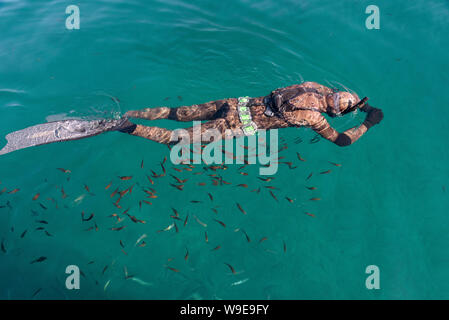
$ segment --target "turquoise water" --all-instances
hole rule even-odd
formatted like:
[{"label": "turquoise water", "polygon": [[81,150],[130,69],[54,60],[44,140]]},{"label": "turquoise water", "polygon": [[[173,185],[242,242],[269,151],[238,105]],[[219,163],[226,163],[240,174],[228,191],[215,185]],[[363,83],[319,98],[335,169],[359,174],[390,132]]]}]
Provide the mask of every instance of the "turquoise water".
[{"label": "turquoise water", "polygon": [[[245,169],[249,176],[238,175],[239,164],[216,172],[233,185],[213,186],[201,167],[179,173],[167,162],[167,172],[188,180],[182,192],[169,185],[175,182],[168,174],[150,185],[145,175],[162,171],[158,163],[169,154],[167,148],[150,141],[114,132],[83,140],[26,149],[0,157],[0,189],[21,191],[0,194],[0,233],[6,252],[0,252],[0,299],[256,299],[412,299],[449,298],[448,211],[448,124],[444,110],[447,103],[449,6],[445,0],[393,1],[204,1],[77,1],[81,16],[80,30],[65,29],[65,9],[71,1],[16,1],[0,1],[0,136],[45,121],[48,115],[90,115],[164,105],[172,107],[237,96],[262,96],[275,88],[305,81],[340,83],[369,98],[372,104],[383,109],[386,119],[351,146],[343,149],[325,141],[308,143],[315,135],[307,129],[283,129],[278,134],[289,146],[280,154],[297,166],[295,170],[281,164],[273,182],[259,181],[257,164]],[[83,273],[80,290],[65,289],[65,267],[77,264]],[[127,209],[146,224],[123,221],[124,230],[110,231],[115,225],[110,215]],[[374,264],[380,268],[380,290],[365,289],[365,267]],[[380,30],[367,30],[365,8],[372,3],[380,8]],[[179,231],[156,232],[171,224],[172,207],[177,209],[182,219],[190,215],[186,227],[178,220]],[[109,196],[117,188],[123,190],[135,183],[133,192],[123,197],[119,211]],[[362,115],[331,121],[341,131],[364,120]],[[265,184],[275,186],[276,203],[265,188],[258,194],[249,191]],[[147,199],[140,186],[156,188],[158,199]],[[81,210],[95,215],[91,221],[81,222]],[[147,233],[146,247],[134,246],[138,238]],[[153,123],[175,129],[179,124],[159,120]],[[234,230],[242,227],[252,240],[249,244],[242,233]],[[48,258],[44,262],[29,264],[41,255]],[[247,213],[243,216],[234,203],[241,203]],[[125,280],[124,267],[136,278]],[[141,199],[151,200],[154,204],[138,206]],[[117,176],[134,176],[131,181],[120,181]],[[195,221],[194,215],[207,224],[206,229]],[[296,152],[300,152],[307,162],[297,161]],[[232,274],[224,262],[233,265],[237,274]],[[56,168],[68,168],[72,173],[66,175]],[[88,194],[82,185],[87,184],[94,195]],[[250,185],[248,189],[235,186],[242,183]],[[96,223],[98,230],[85,231]],[[60,187],[69,195],[62,199]],[[315,173],[309,181],[305,180],[311,171]],[[43,226],[51,236],[36,228]],[[331,168],[331,174],[317,174]],[[214,218],[227,224],[224,229]],[[334,168],[328,161],[342,164]],[[313,192],[304,186],[318,187]],[[297,136],[304,142],[295,144]],[[172,272],[166,265],[180,270]],[[322,201],[308,200],[318,196]],[[39,200],[31,200],[39,192]]]}]

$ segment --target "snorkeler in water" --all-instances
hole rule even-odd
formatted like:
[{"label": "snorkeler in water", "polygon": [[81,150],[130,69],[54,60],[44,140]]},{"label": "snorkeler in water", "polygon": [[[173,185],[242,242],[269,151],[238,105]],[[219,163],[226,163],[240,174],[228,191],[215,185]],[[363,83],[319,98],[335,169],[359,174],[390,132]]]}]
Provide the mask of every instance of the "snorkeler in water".
[{"label": "snorkeler in water", "polygon": [[[304,82],[304,83],[274,90],[269,95],[255,98],[233,98],[208,102],[203,104],[175,108],[161,107],[126,112],[125,117],[153,120],[160,119],[168,119],[178,121],[184,121],[207,120],[208,122],[200,125],[201,132],[214,128],[219,130],[225,139],[226,130],[232,131],[234,135],[253,135],[257,129],[274,129],[290,127],[309,127],[323,137],[339,146],[347,146],[355,142],[373,126],[379,123],[383,118],[383,113],[381,109],[375,108],[366,103],[367,98],[360,100],[357,94],[328,88],[315,82]],[[137,125],[125,120],[120,131],[152,140],[166,145],[171,143],[172,131],[164,128]],[[359,109],[367,114],[365,121],[359,126],[340,133],[331,127],[322,113],[325,113],[331,117],[341,116],[349,113]],[[192,139],[193,127],[187,129]]]},{"label": "snorkeler in water", "polygon": [[[267,130],[290,127],[309,127],[323,137],[339,146],[347,146],[355,142],[373,126],[381,122],[383,118],[383,113],[381,109],[375,108],[366,103],[367,98],[360,100],[357,94],[329,88],[314,82],[304,82],[304,83],[274,90],[267,96],[252,98],[247,97],[223,99],[201,104],[174,108],[158,107],[126,112],[123,118],[116,120],[97,120],[91,121],[74,119],[45,123],[14,132],[7,135],[8,144],[1,150],[0,155],[28,147],[62,141],[74,140],[92,136],[108,131],[118,131],[145,138],[164,144],[173,144],[177,142],[172,140],[173,131],[164,128],[139,125],[132,123],[128,118],[139,118],[151,120],[166,119],[185,122],[206,120],[206,123],[199,125],[201,133],[209,129],[218,129],[223,138],[227,138],[229,131],[233,132],[231,136],[252,135],[259,129]],[[360,126],[352,128],[340,133],[330,126],[323,114],[336,117],[350,113],[359,109],[367,114],[365,120]],[[187,129],[192,140],[194,127]]]}]

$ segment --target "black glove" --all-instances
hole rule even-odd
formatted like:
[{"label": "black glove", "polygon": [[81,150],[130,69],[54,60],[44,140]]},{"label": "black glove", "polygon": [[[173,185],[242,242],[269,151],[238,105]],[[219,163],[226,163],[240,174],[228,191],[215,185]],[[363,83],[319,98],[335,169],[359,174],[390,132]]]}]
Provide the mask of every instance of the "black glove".
[{"label": "black glove", "polygon": [[366,118],[364,122],[365,125],[368,129],[377,124],[381,122],[383,118],[383,113],[381,109],[370,107],[372,108],[368,113]]},{"label": "black glove", "polygon": [[363,112],[364,112],[368,113],[373,110],[376,109],[367,103],[365,103],[365,104],[362,108],[358,108]]}]

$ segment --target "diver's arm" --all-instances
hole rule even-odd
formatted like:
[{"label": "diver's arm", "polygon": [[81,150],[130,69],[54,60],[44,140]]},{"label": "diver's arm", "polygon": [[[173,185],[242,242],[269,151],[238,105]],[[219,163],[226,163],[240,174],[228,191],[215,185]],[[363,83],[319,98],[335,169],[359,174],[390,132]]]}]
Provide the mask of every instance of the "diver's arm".
[{"label": "diver's arm", "polygon": [[336,145],[341,146],[347,146],[355,142],[362,136],[373,126],[381,122],[383,118],[383,113],[381,109],[375,108],[370,106],[363,111],[368,113],[366,119],[360,126],[351,128],[341,133],[338,132],[330,126],[325,117],[321,115],[313,117],[309,121],[313,130],[319,134],[324,138],[335,143]]},{"label": "diver's arm", "polygon": [[310,123],[312,129],[324,138],[334,143],[339,146],[348,146],[356,141],[368,131],[368,126],[364,123],[357,127],[352,128],[340,133],[330,126],[324,116],[320,115],[319,117],[314,118],[314,122]]}]

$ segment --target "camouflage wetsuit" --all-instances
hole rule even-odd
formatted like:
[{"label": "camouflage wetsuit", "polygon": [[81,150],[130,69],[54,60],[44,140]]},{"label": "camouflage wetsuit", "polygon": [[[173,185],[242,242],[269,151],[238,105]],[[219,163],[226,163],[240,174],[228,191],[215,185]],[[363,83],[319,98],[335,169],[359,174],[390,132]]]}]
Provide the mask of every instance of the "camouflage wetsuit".
[{"label": "camouflage wetsuit", "polygon": [[[360,100],[355,93],[338,92],[314,82],[305,82],[299,85],[293,85],[276,91],[294,89],[299,93],[288,101],[291,107],[284,110],[282,114],[278,113],[270,117],[265,114],[267,98],[271,96],[251,98],[249,103],[252,119],[257,125],[258,129],[273,129],[297,126],[305,126],[309,127],[326,139],[331,141],[340,146],[346,146],[358,140],[372,126],[380,122],[383,117],[382,110],[366,105],[361,110],[367,113],[367,118],[360,126],[349,129],[341,134],[331,127],[322,113],[334,116]],[[241,134],[241,124],[237,109],[238,99],[234,98],[213,101],[202,104],[173,108],[163,107],[150,108],[134,111],[128,111],[125,116],[133,118],[139,118],[152,120],[159,119],[167,119],[186,122],[186,121],[207,120],[207,122],[201,124],[201,132],[211,128],[216,128],[221,132],[224,138],[226,129],[230,129],[235,134]],[[170,144],[172,131],[164,128],[136,125],[129,122],[127,126],[121,131],[165,144]],[[187,129],[192,139],[193,127]]]}]

